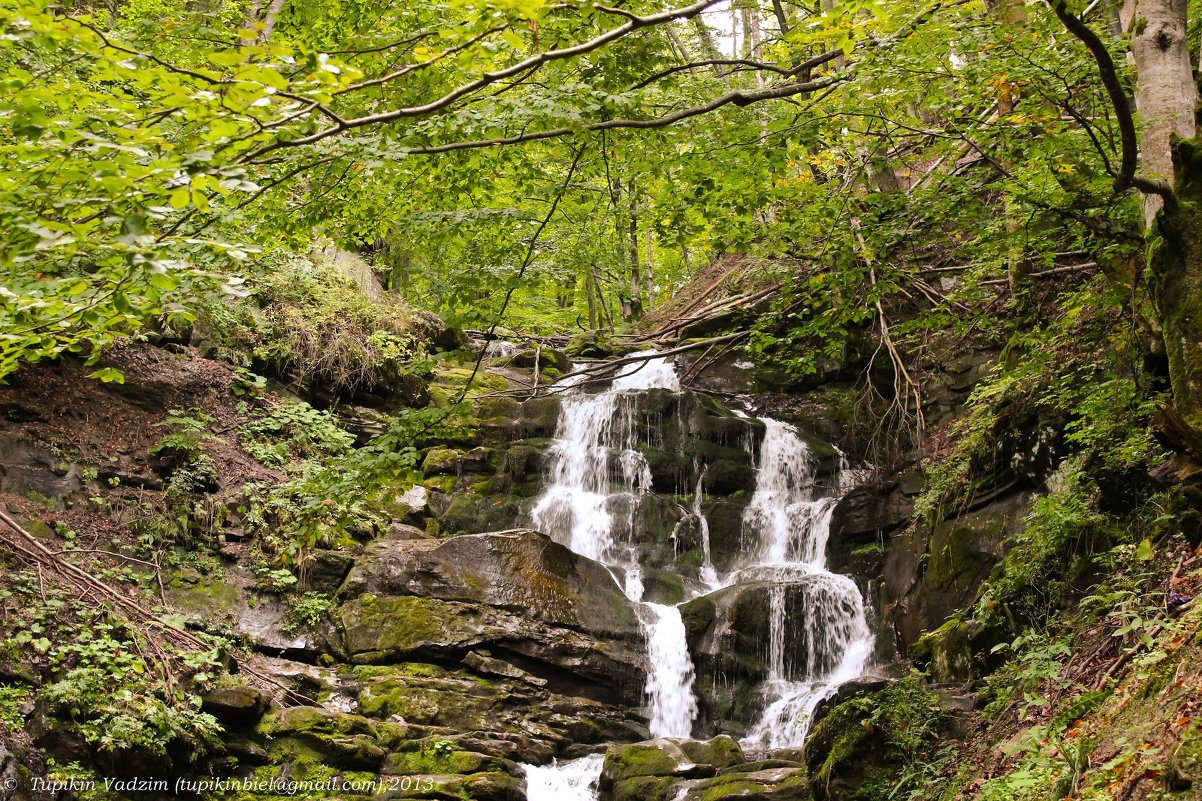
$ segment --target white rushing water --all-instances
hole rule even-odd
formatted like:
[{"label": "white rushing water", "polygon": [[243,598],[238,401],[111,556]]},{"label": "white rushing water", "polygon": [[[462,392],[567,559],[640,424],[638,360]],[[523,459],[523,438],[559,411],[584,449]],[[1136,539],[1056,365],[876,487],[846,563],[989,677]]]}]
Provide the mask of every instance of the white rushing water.
[{"label": "white rushing water", "polygon": [[557,761],[545,766],[524,765],[528,801],[593,801],[596,797],[597,786],[604,761],[603,755],[597,754],[570,761],[562,762]]},{"label": "white rushing water", "polygon": [[644,613],[649,619],[642,624],[647,637],[650,669],[645,690],[651,711],[650,732],[653,737],[689,737],[698,707],[693,693],[694,669],[686,642],[686,630],[678,607],[647,602],[643,607]]},{"label": "white rushing water", "polygon": [[[765,711],[741,743],[750,751],[802,745],[814,708],[845,682],[860,676],[870,655],[872,639],[859,589],[850,578],[828,572],[824,559],[831,519],[838,498],[858,476],[840,455],[840,470],[824,493],[818,483],[818,461],[791,425],[765,418],[766,433],[756,455],[756,488],[742,518],[746,557],[739,568],[720,578],[711,559],[709,529],[703,510],[705,464],[697,464],[697,481],[688,518],[698,529],[703,555],[699,578],[711,590],[751,581],[768,585],[767,677],[761,688]],[[645,691],[652,737],[689,737],[699,707],[692,691],[695,677],[680,611],[677,607],[641,601],[645,586],[631,541],[639,500],[651,487],[651,470],[639,450],[639,430],[653,422],[637,418],[638,393],[651,389],[681,390],[671,361],[656,358],[623,367],[608,390],[592,393],[566,383],[551,455],[548,485],[532,511],[534,525],[574,551],[610,566],[637,609],[648,649],[649,669]],[[601,770],[587,759],[543,768],[526,768],[530,800],[594,798],[588,778]]]},{"label": "white rushing water", "polygon": [[[847,480],[843,476],[845,461],[840,453],[840,473],[836,478],[835,495],[818,497],[816,482],[818,461],[791,425],[765,418],[766,433],[757,458],[757,488],[744,514],[744,537],[752,539],[756,563],[739,571],[734,580],[756,580],[769,582],[768,676],[761,690],[767,708],[741,744],[752,751],[803,745],[814,708],[841,685],[861,675],[872,651],[872,637],[859,589],[850,578],[828,572],[824,559],[834,508]],[[796,636],[799,625],[805,653],[790,653],[788,635]]]},{"label": "white rushing water", "polygon": [[550,484],[531,512],[535,526],[580,554],[625,571],[624,591],[639,607],[640,623],[648,645],[649,667],[645,692],[650,714],[650,731],[653,736],[689,737],[697,708],[693,693],[694,669],[685,638],[685,628],[678,608],[642,602],[643,586],[641,572],[628,541],[640,496],[651,488],[651,473],[645,458],[638,452],[635,413],[638,393],[651,389],[681,390],[674,367],[666,358],[654,358],[622,367],[608,390],[591,394],[569,388],[563,398],[555,439],[551,448]]}]

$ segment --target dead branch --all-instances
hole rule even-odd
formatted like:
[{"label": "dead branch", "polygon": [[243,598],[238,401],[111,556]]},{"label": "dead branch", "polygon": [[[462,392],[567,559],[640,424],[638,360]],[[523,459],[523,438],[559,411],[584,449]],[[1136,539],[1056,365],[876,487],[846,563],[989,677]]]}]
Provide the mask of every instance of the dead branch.
[{"label": "dead branch", "polygon": [[[688,343],[667,350],[638,352],[617,359],[591,363],[587,366],[564,375],[553,384],[535,387],[530,391],[522,389],[497,391],[479,397],[489,397],[525,396],[529,398],[535,397],[542,393],[559,393],[567,390],[610,382],[619,368],[627,365],[644,363],[653,359],[668,357],[693,350],[711,347],[716,344],[729,343],[749,336],[749,332],[742,331]],[[577,379],[565,386],[563,382],[569,379]]]},{"label": "dead branch", "polygon": [[[894,393],[891,404],[896,407],[899,417],[903,422],[910,417],[914,418],[916,438],[920,441],[925,427],[925,421],[922,409],[922,400],[921,389],[906,367],[904,361],[891,336],[889,323],[879,297],[874,303],[876,309],[881,341],[877,353],[882,345],[888,353],[894,370]],[[874,260],[871,256],[861,233],[858,219],[852,219],[852,225],[861,254],[868,265],[871,285],[874,289],[877,283]],[[913,416],[907,409],[907,395],[912,399],[914,406]]]},{"label": "dead branch", "polygon": [[[210,651],[214,646],[195,634],[161,619],[131,598],[64,558],[64,552],[52,550],[33,536],[4,511],[0,509],[0,541],[25,561],[34,565],[40,577],[47,571],[80,593],[90,593],[110,603],[125,616],[136,629],[144,635],[162,662],[164,671],[170,671],[167,654],[162,647],[160,640],[193,651]],[[315,702],[249,666],[245,661],[235,659],[238,668],[260,684],[283,691],[288,696],[311,704]]]}]

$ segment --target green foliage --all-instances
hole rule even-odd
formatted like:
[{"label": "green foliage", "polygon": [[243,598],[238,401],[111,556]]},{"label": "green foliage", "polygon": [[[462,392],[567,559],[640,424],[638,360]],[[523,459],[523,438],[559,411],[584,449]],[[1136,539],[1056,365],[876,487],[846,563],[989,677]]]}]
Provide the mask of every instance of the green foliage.
[{"label": "green foliage", "polygon": [[1061,691],[1071,686],[1071,682],[1061,678],[1061,670],[1073,652],[1066,637],[1057,637],[1044,630],[1027,629],[1011,642],[999,644],[992,649],[992,653],[1009,655],[1003,667],[989,676],[983,695],[990,699],[985,708],[986,716],[995,716],[1012,704],[1017,704],[1019,720],[1024,718],[1030,709],[1047,707],[1050,693]]},{"label": "green foliage", "polygon": [[31,689],[16,686],[0,686],[0,722],[8,732],[15,732],[23,726],[24,720],[22,709],[33,696]]},{"label": "green foliage", "polygon": [[435,321],[403,305],[392,295],[381,301],[371,301],[353,281],[328,267],[315,266],[303,258],[276,260],[270,272],[253,277],[247,284],[249,297],[208,304],[204,320],[219,344],[221,354],[239,363],[262,365],[303,385],[315,384],[336,395],[388,385],[424,356],[424,339],[431,334]]},{"label": "green foliage", "polygon": [[307,403],[274,402],[260,401],[253,404],[245,402],[238,406],[239,413],[250,414],[249,419],[238,427],[238,435],[244,450],[263,465],[284,467],[298,460],[319,459],[347,454],[354,442],[354,437],[339,427],[335,417],[325,410],[315,410]]},{"label": "green foliage", "polygon": [[995,620],[1003,614],[1026,620],[1042,620],[1058,609],[1066,583],[1084,570],[1098,545],[1123,534],[1108,517],[1097,510],[1098,490],[1081,468],[1078,460],[1069,460],[1059,470],[1064,482],[1053,491],[1034,500],[1018,534],[1002,563],[1000,573],[996,573],[983,588],[977,600],[976,615],[983,620]]},{"label": "green foliage", "polygon": [[333,598],[323,593],[313,592],[307,592],[302,595],[291,600],[291,620],[294,627],[302,629],[315,627],[324,617],[326,613],[334,604]]},{"label": "green foliage", "polygon": [[867,799],[920,797],[924,784],[938,773],[944,755],[932,752],[946,729],[947,717],[938,695],[929,689],[917,674],[911,674],[880,691],[856,697],[837,706],[818,723],[812,735],[813,740],[827,750],[824,762],[812,768],[811,781],[824,782],[844,774],[863,775],[864,781],[853,797]]},{"label": "green foliage", "polygon": [[259,533],[259,544],[269,557],[285,567],[304,569],[311,551],[317,547],[330,547],[344,542],[352,534],[373,536],[397,507],[399,496],[420,480],[420,450],[427,442],[463,439],[469,431],[468,404],[447,407],[407,410],[392,418],[389,431],[356,450],[302,463],[295,478],[277,486],[252,488],[246,523]]},{"label": "green foliage", "polygon": [[[21,602],[19,619],[9,618],[4,626],[2,647],[19,649],[50,676],[36,693],[62,721],[53,725],[76,725],[83,738],[103,752],[165,755],[170,747],[181,744],[197,758],[216,746],[221,729],[213,717],[201,711],[199,699],[167,684],[164,661],[174,658],[154,649],[134,627],[97,609],[83,599],[67,597],[27,573],[10,574],[10,590]],[[192,655],[175,663],[176,676],[190,679],[190,688],[202,688],[216,662],[216,651]],[[7,690],[4,694],[5,723],[18,723],[9,704],[18,702],[20,691]]]},{"label": "green foliage", "polygon": [[917,512],[928,519],[970,504],[980,484],[1004,475],[1010,466],[999,458],[1022,444],[1021,436],[1041,433],[1054,438],[1062,430],[1064,450],[1081,455],[1077,469],[1097,474],[1146,469],[1166,456],[1150,434],[1150,418],[1166,399],[1131,368],[1138,354],[1131,322],[1121,317],[1123,295],[1096,279],[1061,294],[1047,311],[1052,318],[1045,328],[1029,328],[1021,317],[1007,323],[1013,327],[1000,363],[969,397],[967,413],[952,426],[951,447],[928,468],[928,485],[916,505]]},{"label": "green foliage", "polygon": [[171,409],[163,420],[155,424],[158,427],[168,427],[174,429],[164,436],[151,448],[150,453],[157,454],[172,451],[193,460],[205,455],[205,443],[215,438],[208,430],[212,422],[212,417],[199,408],[193,407],[186,410]]}]

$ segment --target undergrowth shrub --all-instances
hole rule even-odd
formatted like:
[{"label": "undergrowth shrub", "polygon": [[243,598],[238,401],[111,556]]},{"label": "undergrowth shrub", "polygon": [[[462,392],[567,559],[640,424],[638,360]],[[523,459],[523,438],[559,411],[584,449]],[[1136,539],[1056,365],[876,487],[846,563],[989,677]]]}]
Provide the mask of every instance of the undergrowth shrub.
[{"label": "undergrowth shrub", "polygon": [[[218,748],[222,730],[215,718],[201,710],[200,699],[193,693],[206,687],[220,667],[218,649],[224,645],[213,639],[213,649],[205,652],[174,652],[150,643],[145,632],[114,615],[96,608],[95,603],[73,595],[25,571],[12,572],[5,597],[13,601],[0,629],[0,653],[20,657],[46,677],[43,685],[20,692],[24,697],[36,693],[54,714],[50,726],[71,726],[98,752],[118,756],[135,753],[157,757],[184,754],[193,761]],[[14,693],[0,693],[0,705],[5,727],[20,723],[21,709],[4,707],[3,701]]]},{"label": "undergrowth shrub", "polygon": [[238,430],[239,439],[244,450],[263,465],[284,467],[301,460],[338,456],[349,453],[355,437],[339,427],[336,417],[327,411],[315,409],[305,402],[270,402],[261,397],[238,404],[238,412],[248,417]]},{"label": "undergrowth shrub", "polygon": [[426,342],[438,328],[436,320],[389,297],[387,302],[375,302],[366,297],[352,280],[329,268],[315,266],[304,260],[296,259],[247,280],[249,295],[243,299],[211,304],[205,309],[204,320],[217,342],[219,356],[244,365],[254,364],[306,386],[318,386],[336,396],[393,384],[407,371],[407,363],[424,358]]}]

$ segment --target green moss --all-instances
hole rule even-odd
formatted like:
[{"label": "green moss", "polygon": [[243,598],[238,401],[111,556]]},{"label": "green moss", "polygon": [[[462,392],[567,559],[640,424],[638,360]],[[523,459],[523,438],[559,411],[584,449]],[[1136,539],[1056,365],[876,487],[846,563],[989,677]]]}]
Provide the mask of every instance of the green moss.
[{"label": "green moss", "polygon": [[422,472],[427,475],[448,474],[457,474],[464,455],[461,450],[450,448],[435,447],[429,450],[426,454],[421,466]]},{"label": "green moss", "polygon": [[440,774],[470,774],[497,768],[503,764],[503,760],[483,754],[460,750],[447,750],[432,747],[424,742],[422,748],[394,753],[387,758],[384,768],[385,773],[396,775]]},{"label": "green moss", "polygon": [[654,801],[671,797],[667,792],[669,788],[678,783],[680,779],[670,776],[642,776],[615,782],[611,795],[612,801]]},{"label": "green moss", "polygon": [[677,761],[663,750],[653,745],[631,744],[610,747],[606,754],[604,771],[605,775],[610,776],[617,782],[636,777],[671,775],[676,769]]},{"label": "green moss", "polygon": [[374,683],[363,690],[359,697],[360,711],[367,716],[385,718],[398,716],[408,722],[421,724],[435,722],[440,711],[438,702],[440,693],[436,690],[412,687],[400,680],[387,680]]},{"label": "green moss", "polygon": [[409,596],[394,596],[379,598],[368,593],[354,599],[339,609],[338,617],[342,625],[345,649],[355,663],[370,663],[379,661],[390,655],[394,657],[414,654],[429,643],[444,643],[451,639],[451,633],[461,628],[454,621],[460,605]]},{"label": "green moss", "polygon": [[371,722],[358,715],[331,713],[315,707],[293,707],[272,713],[263,719],[258,728],[259,733],[267,737],[267,750],[275,763],[289,762],[309,764],[322,763],[346,769],[375,770],[387,753],[377,740],[377,731]]},{"label": "green moss", "polygon": [[853,801],[874,801],[904,790],[921,775],[918,767],[929,763],[933,746],[944,733],[946,719],[936,694],[927,689],[917,677],[912,675],[878,692],[853,698],[835,707],[813,729],[805,748],[810,786],[819,798]]},{"label": "green moss", "polygon": [[452,494],[458,476],[452,475],[440,475],[425,478],[422,482],[422,486],[429,490],[440,492],[444,494]]},{"label": "green moss", "polygon": [[961,616],[954,616],[936,630],[923,633],[910,649],[910,657],[918,666],[927,668],[935,681],[943,683],[968,682],[977,676],[977,670],[970,642],[971,632]]}]

